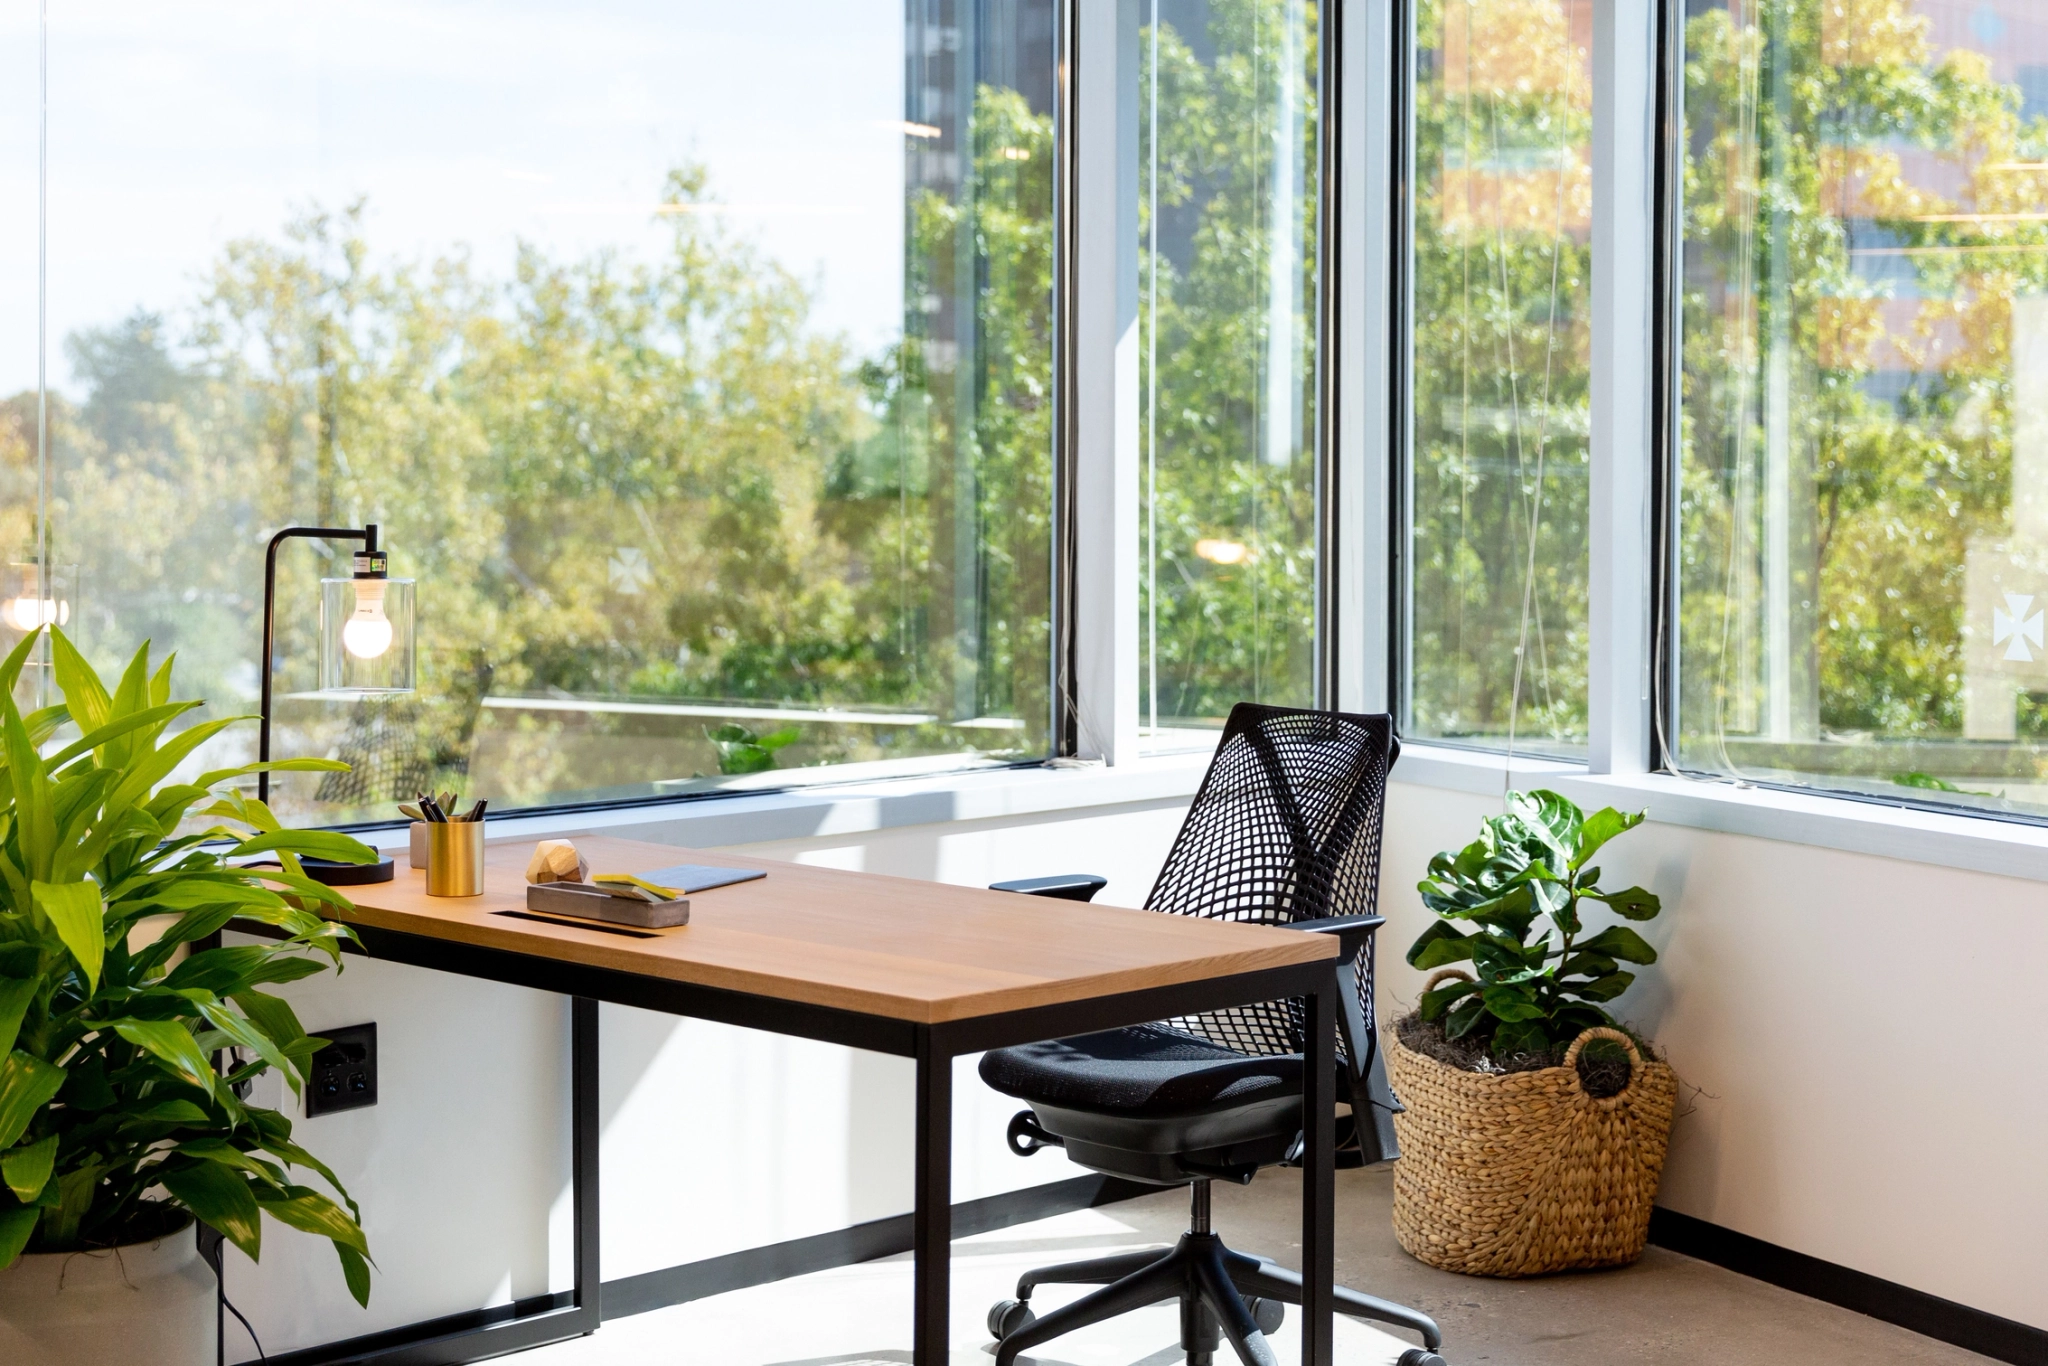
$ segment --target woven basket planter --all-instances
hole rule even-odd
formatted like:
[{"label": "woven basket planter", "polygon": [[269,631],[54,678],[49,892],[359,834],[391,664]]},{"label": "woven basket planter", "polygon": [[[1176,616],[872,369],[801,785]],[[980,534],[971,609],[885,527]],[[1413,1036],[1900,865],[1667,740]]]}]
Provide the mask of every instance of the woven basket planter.
[{"label": "woven basket planter", "polygon": [[[1662,1061],[1645,1061],[1627,1035],[1607,1027],[1587,1030],[1571,1043],[1562,1066],[1506,1075],[1463,1071],[1403,1046],[1390,1025],[1385,1038],[1392,1085],[1406,1112],[1394,1117],[1402,1156],[1395,1165],[1394,1228],[1401,1247],[1428,1265],[1467,1274],[1509,1278],[1630,1263],[1641,1254],[1666,1153],[1676,1094],[1675,1074]],[[1627,1088],[1610,1097],[1594,1098],[1583,1091],[1576,1065],[1581,1048],[1596,1037],[1620,1042],[1633,1061]]]}]

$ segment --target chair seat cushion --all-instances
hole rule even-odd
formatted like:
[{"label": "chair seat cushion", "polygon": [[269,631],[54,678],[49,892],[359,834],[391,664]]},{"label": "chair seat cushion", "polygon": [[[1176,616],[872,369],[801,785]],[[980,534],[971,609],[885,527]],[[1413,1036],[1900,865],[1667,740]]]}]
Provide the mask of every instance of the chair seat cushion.
[{"label": "chair seat cushion", "polygon": [[980,1062],[980,1076],[994,1089],[1027,1102],[1078,1111],[1140,1119],[1208,1114],[1299,1096],[1302,1083],[1301,1055],[1248,1056],[1198,1036],[1159,1025],[1146,1025],[989,1051]]}]

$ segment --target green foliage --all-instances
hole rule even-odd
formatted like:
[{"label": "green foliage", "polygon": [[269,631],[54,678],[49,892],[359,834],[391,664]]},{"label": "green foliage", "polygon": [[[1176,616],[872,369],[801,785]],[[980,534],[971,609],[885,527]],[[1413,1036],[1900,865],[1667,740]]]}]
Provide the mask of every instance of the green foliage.
[{"label": "green foliage", "polygon": [[[2021,89],[1993,74],[2005,58],[1939,32],[1926,7],[1902,0],[1762,0],[1754,5],[1701,7],[1686,20],[1684,86],[1689,153],[1684,164],[1683,388],[1680,544],[1681,744],[1690,759],[1732,767],[1723,739],[1771,733],[1766,611],[1767,494],[1787,499],[1793,541],[1786,569],[1794,723],[1804,733],[1875,739],[1955,738],[1963,730],[1965,573],[1970,551],[2013,532],[2014,436],[2025,420],[2024,385],[2016,382],[2014,302],[2048,289],[2048,232],[2039,167],[2048,155],[2048,119],[2025,116]],[[1990,795],[1913,781],[1910,773],[1893,781],[1932,792]],[[1812,752],[1796,750],[1775,768],[1813,763]],[[1770,411],[1773,384],[1786,405],[1782,421]]]},{"label": "green foliage", "polygon": [[793,724],[762,736],[737,723],[729,723],[705,730],[706,736],[717,748],[721,775],[747,774],[771,770],[776,766],[776,752],[800,738],[800,729]]},{"label": "green foliage", "polygon": [[[267,807],[227,785],[257,771],[331,771],[346,767],[333,760],[285,760],[175,777],[182,762],[237,717],[169,728],[198,702],[171,702],[171,660],[152,670],[146,641],[111,693],[60,631],[50,631],[53,672],[65,702],[22,716],[11,694],[38,636],[27,636],[0,667],[0,1185],[0,1269],[21,1254],[113,1246],[159,1230],[168,1207],[185,1209],[256,1259],[264,1215],[332,1240],[354,1298],[368,1303],[368,1252],[356,1206],[329,1169],[295,1143],[285,1115],[246,1103],[247,1082],[274,1067],[298,1094],[320,1040],[307,1036],[287,1002],[261,989],[319,972],[354,935],[317,912],[350,905],[339,893],[304,876],[300,855],[367,862],[373,852],[345,834],[282,829]],[[240,920],[277,936],[261,944],[194,949],[199,942]],[[341,1201],[292,1179],[294,1166],[317,1174]],[[254,870],[232,862],[271,853],[279,866]],[[61,748],[54,737],[70,721],[82,734]],[[235,1059],[224,1075],[212,1065],[216,1053]]]},{"label": "green foliage", "polygon": [[1596,901],[1627,921],[1648,921],[1662,909],[1658,897],[1639,886],[1609,893],[1599,888],[1600,869],[1589,862],[1602,846],[1640,823],[1645,816],[1604,808],[1589,816],[1556,792],[1509,793],[1506,812],[1484,821],[1480,836],[1462,850],[1439,852],[1419,888],[1424,904],[1438,916],[1409,949],[1406,961],[1421,970],[1468,962],[1477,981],[1452,981],[1425,994],[1419,1007],[1424,1020],[1442,1021],[1448,1037],[1485,1039],[1494,1057],[1555,1050],[1587,1028],[1617,1023],[1602,1006],[1626,990],[1635,976],[1618,965],[1654,963],[1657,953],[1635,930],[1618,923],[1585,938],[1580,904]]},{"label": "green foliage", "polygon": [[[1221,718],[1240,699],[1309,706],[1314,618],[1315,549],[1313,269],[1316,213],[1317,25],[1288,0],[1211,0],[1205,35],[1185,35],[1162,17],[1157,36],[1158,128],[1147,97],[1140,112],[1148,169],[1156,150],[1156,182],[1141,200],[1141,274],[1148,290],[1140,384],[1157,397],[1150,425],[1154,470],[1146,489],[1156,502],[1143,534],[1156,534],[1157,582],[1148,579],[1140,619],[1155,624],[1159,719]],[[1195,551],[1204,539],[1243,545],[1243,557],[1225,564]],[[1274,185],[1297,176],[1301,195],[1291,216],[1277,213]],[[1155,56],[1149,28],[1141,45],[1140,90],[1151,89]],[[1294,264],[1282,298],[1273,298],[1275,255]],[[1285,90],[1299,91],[1299,125],[1276,109]],[[1158,200],[1159,259],[1150,257],[1152,193]],[[1292,336],[1272,338],[1275,315],[1292,320]]]},{"label": "green foliage", "polygon": [[[943,721],[887,729],[813,725],[783,765],[974,749],[990,737],[1023,754],[1041,753],[1048,710],[1053,122],[1016,91],[981,87],[968,114],[973,153],[963,183],[911,188],[904,340],[867,359],[814,323],[813,291],[722,215],[705,168],[684,163],[664,178],[646,249],[566,257],[529,246],[502,275],[483,272],[459,244],[417,261],[378,250],[363,203],[305,214],[274,234],[231,241],[201,276],[190,304],[70,338],[83,404],[51,395],[51,553],[95,585],[90,652],[103,667],[147,637],[180,642],[185,679],[204,696],[232,696],[260,651],[246,595],[262,580],[263,537],[232,529],[380,521],[398,572],[420,580],[421,691],[338,752],[404,761],[360,764],[353,784],[322,782],[322,821],[374,814],[421,788],[461,787],[505,804],[710,770],[715,748],[691,721],[487,713],[486,695],[620,696],[909,712]],[[33,544],[34,395],[0,404],[0,535]],[[306,613],[279,612],[280,694],[315,654]],[[280,561],[280,602],[308,601],[321,565],[309,549]],[[984,716],[1024,717],[1022,733],[963,729],[944,723]],[[474,765],[480,730],[497,727],[496,766]],[[297,752],[328,753],[331,736],[293,737]],[[624,581],[608,566],[627,549],[639,555]]]}]

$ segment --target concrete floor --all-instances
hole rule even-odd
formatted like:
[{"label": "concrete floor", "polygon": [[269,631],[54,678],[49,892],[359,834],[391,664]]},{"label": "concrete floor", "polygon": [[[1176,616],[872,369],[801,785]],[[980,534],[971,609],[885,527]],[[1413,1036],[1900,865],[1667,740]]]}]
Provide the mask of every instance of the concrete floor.
[{"label": "concrete floor", "polygon": [[[1654,1247],[1632,1268],[1521,1281],[1480,1280],[1432,1270],[1401,1253],[1390,1232],[1391,1174],[1380,1171],[1339,1173],[1338,1276],[1345,1284],[1425,1310],[1440,1322],[1450,1366],[1487,1362],[1521,1366],[1603,1366],[1650,1362],[1682,1366],[1873,1366],[1965,1366],[1990,1359]],[[659,1366],[714,1362],[738,1366],[888,1366],[908,1362],[909,1259],[895,1258],[756,1288],[613,1322],[592,1337],[521,1355],[521,1366]],[[985,1366],[990,1359],[981,1315],[1024,1268],[1171,1240],[1185,1227],[1185,1197],[1172,1192],[961,1240],[954,1249],[954,1366]],[[1297,1177],[1268,1170],[1250,1188],[1216,1188],[1216,1228],[1233,1246],[1295,1264],[1298,1245]],[[1179,1360],[1176,1313],[1162,1305],[1046,1345],[1035,1366],[1169,1366]],[[1336,1338],[1340,1366],[1389,1366],[1406,1342],[1340,1316]],[[1274,1343],[1282,1363],[1299,1360],[1292,1314]],[[1048,1288],[1034,1298],[1041,1305],[1062,1303],[1066,1297]]]}]

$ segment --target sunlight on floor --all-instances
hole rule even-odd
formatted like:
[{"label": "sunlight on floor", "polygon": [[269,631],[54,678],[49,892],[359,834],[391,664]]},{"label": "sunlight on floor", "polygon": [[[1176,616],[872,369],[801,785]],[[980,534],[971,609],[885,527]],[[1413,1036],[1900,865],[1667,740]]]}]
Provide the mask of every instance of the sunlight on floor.
[{"label": "sunlight on floor", "polygon": [[[594,1336],[519,1355],[521,1366],[662,1366],[716,1362],[739,1366],[902,1366],[909,1362],[910,1262],[907,1255],[784,1281],[608,1323]],[[1085,1210],[958,1241],[953,1249],[953,1366],[988,1366],[993,1348],[982,1320],[991,1302],[1011,1295],[1017,1275],[1035,1266],[1148,1245],[1134,1229],[1103,1210]],[[1184,1360],[1178,1342],[1178,1313],[1172,1306],[1157,1305],[1058,1340],[1023,1360],[1038,1366],[1174,1366]],[[1406,1345],[1357,1321],[1338,1317],[1336,1335],[1338,1366],[1391,1366]],[[1292,1311],[1272,1343],[1282,1364],[1299,1361],[1297,1315]],[[1080,1288],[1046,1288],[1033,1299],[1036,1306],[1057,1306],[1085,1292]],[[1233,1360],[1226,1344],[1218,1354],[1218,1364]]]}]

